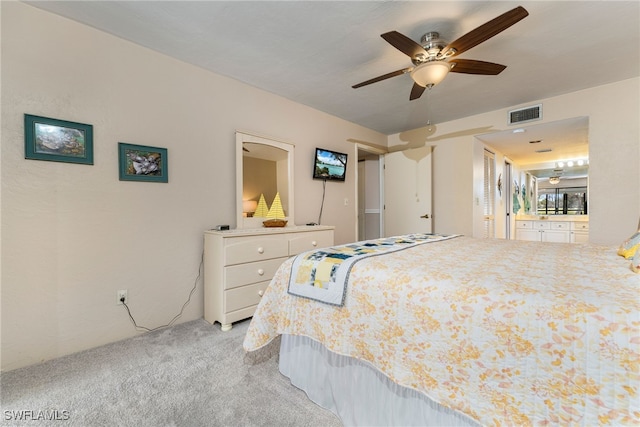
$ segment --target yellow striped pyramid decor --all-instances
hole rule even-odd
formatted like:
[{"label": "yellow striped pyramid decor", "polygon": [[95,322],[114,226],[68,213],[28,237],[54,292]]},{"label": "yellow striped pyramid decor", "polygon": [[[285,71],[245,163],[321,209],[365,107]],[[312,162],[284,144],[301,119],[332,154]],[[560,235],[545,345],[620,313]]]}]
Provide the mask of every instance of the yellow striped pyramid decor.
[{"label": "yellow striped pyramid decor", "polygon": [[273,202],[266,216],[268,220],[262,222],[265,227],[285,227],[288,221],[284,219],[285,217],[280,197],[279,192],[277,192]]},{"label": "yellow striped pyramid decor", "polygon": [[264,194],[261,194],[260,197],[256,210],[252,216],[257,217],[266,218],[268,214],[268,209],[264,196]]}]

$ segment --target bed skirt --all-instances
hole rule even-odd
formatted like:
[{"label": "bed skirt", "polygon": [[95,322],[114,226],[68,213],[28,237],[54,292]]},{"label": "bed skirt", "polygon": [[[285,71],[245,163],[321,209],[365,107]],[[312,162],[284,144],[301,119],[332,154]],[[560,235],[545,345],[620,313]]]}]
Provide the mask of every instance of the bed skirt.
[{"label": "bed skirt", "polygon": [[368,363],[334,353],[316,341],[302,336],[282,335],[280,350],[279,365],[280,372],[291,380],[292,384],[304,391],[313,402],[337,415],[345,426],[478,426],[478,423],[464,415],[436,403],[423,394],[394,383]]}]

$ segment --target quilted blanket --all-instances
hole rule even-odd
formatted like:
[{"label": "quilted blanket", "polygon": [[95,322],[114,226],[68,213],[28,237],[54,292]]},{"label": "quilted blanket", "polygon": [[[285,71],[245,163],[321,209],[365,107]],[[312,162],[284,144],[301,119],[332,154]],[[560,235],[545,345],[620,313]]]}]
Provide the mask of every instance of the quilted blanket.
[{"label": "quilted blanket", "polygon": [[280,334],[303,335],[318,341],[331,351],[368,362],[394,382],[418,390],[442,405],[465,414],[484,425],[640,425],[640,278],[629,269],[628,261],[616,255],[616,248],[587,245],[478,239],[459,237],[364,259],[352,267],[344,306],[338,307],[287,294],[292,258],[280,267],[257,308],[244,341],[244,350],[251,351],[263,347]]},{"label": "quilted blanket", "polygon": [[355,263],[372,256],[378,256],[393,252],[404,250],[417,245],[458,237],[460,235],[448,235],[420,233],[400,236],[376,239],[311,251],[297,255],[293,261],[288,290],[290,294],[308,298],[329,304],[343,306],[350,273]]}]

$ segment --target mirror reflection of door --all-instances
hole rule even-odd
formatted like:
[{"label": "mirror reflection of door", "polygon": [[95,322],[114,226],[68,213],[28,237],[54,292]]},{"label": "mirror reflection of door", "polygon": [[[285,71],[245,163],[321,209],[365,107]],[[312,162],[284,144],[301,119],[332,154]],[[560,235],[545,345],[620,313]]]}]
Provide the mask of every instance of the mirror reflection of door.
[{"label": "mirror reflection of door", "polygon": [[248,153],[245,153],[243,160],[243,201],[253,201],[258,202],[262,194],[269,203],[273,200],[277,192],[277,165],[276,161],[252,156]]}]

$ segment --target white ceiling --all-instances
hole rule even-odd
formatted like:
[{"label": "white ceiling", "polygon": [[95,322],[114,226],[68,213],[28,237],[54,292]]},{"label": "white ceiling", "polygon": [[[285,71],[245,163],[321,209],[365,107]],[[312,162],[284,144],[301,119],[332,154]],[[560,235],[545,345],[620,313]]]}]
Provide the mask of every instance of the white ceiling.
[{"label": "white ceiling", "polygon": [[[29,4],[89,25],[141,45],[386,134],[391,134],[424,126],[427,119],[427,97],[431,103],[429,120],[435,123],[522,104],[568,92],[630,78],[640,75],[640,2],[634,1],[614,1],[438,1],[255,1],[36,1]],[[427,96],[409,102],[412,81],[409,75],[403,75],[357,89],[350,88],[356,83],[412,65],[409,58],[382,39],[379,35],[395,29],[416,41],[426,32],[438,31],[443,38],[452,41],[519,4],[526,8],[530,15],[501,33],[457,57],[507,64],[507,69],[497,76],[481,76],[452,73]]]},{"label": "white ceiling", "polygon": [[[165,54],[320,110],[385,134],[392,134],[425,126],[427,121],[438,123],[498,109],[520,106],[552,96],[640,76],[640,1],[389,1],[27,1],[31,5],[72,19]],[[482,60],[507,65],[507,69],[495,77],[450,73],[445,80],[417,100],[409,101],[412,80],[408,74],[352,90],[351,85],[412,65],[409,58],[382,39],[379,35],[394,29],[418,42],[424,33],[436,30],[445,40],[452,41],[519,4],[529,11],[529,16],[485,42],[461,54],[457,58]],[[522,138],[552,140],[550,136],[536,136],[533,127]],[[486,136],[486,143],[499,145],[504,135]],[[583,138],[565,133],[565,138]]]}]

